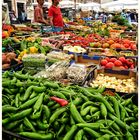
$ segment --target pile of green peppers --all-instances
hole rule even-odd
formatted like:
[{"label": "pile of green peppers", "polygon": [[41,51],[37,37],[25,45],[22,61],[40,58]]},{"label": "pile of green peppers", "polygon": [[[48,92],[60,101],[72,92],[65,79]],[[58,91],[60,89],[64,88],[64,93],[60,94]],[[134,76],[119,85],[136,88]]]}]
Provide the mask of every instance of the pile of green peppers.
[{"label": "pile of green peppers", "polygon": [[[64,86],[59,83],[54,82],[41,78],[36,78],[28,74],[24,74],[20,72],[11,73],[7,71],[2,76],[2,125],[4,129],[8,130],[27,138],[41,140],[95,140],[136,140],[138,132],[138,107],[132,102],[132,98],[126,99],[121,98],[117,93],[115,96],[103,96],[102,93],[104,90],[104,88],[94,88],[88,87],[86,88],[78,86]],[[54,96],[69,102],[66,106],[62,106],[50,98]]]}]

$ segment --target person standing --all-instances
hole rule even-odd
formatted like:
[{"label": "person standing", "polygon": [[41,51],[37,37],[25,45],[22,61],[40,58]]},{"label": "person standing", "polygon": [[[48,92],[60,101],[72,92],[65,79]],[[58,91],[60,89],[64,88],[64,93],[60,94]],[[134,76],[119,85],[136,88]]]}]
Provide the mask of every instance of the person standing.
[{"label": "person standing", "polygon": [[49,9],[48,14],[48,16],[50,20],[50,24],[52,27],[54,31],[62,31],[64,26],[64,24],[61,11],[59,7],[58,8],[59,0],[52,0],[52,5]]},{"label": "person standing", "polygon": [[21,14],[22,18],[22,22],[25,22],[27,19],[27,13],[26,15],[25,10],[22,10]]},{"label": "person standing", "polygon": [[34,22],[42,23],[47,24],[49,23],[44,19],[43,10],[43,8],[44,0],[37,0],[38,4],[36,8],[35,6],[34,15]]},{"label": "person standing", "polygon": [[126,15],[126,19],[127,19],[129,24],[131,24],[131,22],[130,11],[127,11]]}]

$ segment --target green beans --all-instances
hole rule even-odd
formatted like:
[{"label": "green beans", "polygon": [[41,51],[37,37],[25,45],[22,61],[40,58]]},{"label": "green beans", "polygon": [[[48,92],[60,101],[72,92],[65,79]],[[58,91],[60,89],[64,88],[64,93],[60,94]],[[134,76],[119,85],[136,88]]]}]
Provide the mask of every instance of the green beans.
[{"label": "green beans", "polygon": [[72,140],[75,133],[77,129],[77,126],[75,125],[73,125],[70,130],[65,134],[67,135],[65,135],[63,140]]},{"label": "green beans", "polygon": [[40,94],[40,95],[36,102],[34,106],[33,105],[34,113],[36,113],[38,111],[41,106],[43,101],[44,93]]},{"label": "green beans", "polygon": [[70,111],[73,118],[76,122],[81,123],[85,123],[85,122],[81,116],[76,108],[76,107],[71,101],[70,107]]},{"label": "green beans", "polygon": [[102,102],[100,107],[101,111],[101,115],[106,119],[107,115],[107,111],[106,107]]},{"label": "green beans", "polygon": [[84,130],[82,129],[80,130],[79,130],[75,136],[75,140],[82,140],[82,138],[84,134]]},{"label": "green beans", "polygon": [[41,134],[33,132],[20,132],[19,134],[26,137],[33,139],[40,140],[52,140],[54,136],[53,135],[52,133],[45,134]]},{"label": "green beans", "polygon": [[67,110],[65,107],[61,107],[60,109],[56,110],[50,118],[49,122],[50,124],[54,122],[56,118],[57,119],[58,118],[60,114],[61,114]]},{"label": "green beans", "polygon": [[97,132],[87,127],[84,127],[83,130],[87,132],[89,134],[94,138],[98,138],[101,137],[100,133]]}]

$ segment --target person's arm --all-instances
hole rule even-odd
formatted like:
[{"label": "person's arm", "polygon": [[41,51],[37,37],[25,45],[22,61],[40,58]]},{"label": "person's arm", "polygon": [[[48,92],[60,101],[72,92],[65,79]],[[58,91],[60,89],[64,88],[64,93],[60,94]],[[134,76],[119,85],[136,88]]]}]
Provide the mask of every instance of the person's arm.
[{"label": "person's arm", "polygon": [[34,12],[35,16],[34,14],[35,18],[35,22],[43,23],[48,24],[46,20],[42,17],[41,10],[39,9],[35,9],[35,14]]},{"label": "person's arm", "polygon": [[54,26],[53,23],[53,17],[49,17],[50,21],[50,25],[53,26]]}]

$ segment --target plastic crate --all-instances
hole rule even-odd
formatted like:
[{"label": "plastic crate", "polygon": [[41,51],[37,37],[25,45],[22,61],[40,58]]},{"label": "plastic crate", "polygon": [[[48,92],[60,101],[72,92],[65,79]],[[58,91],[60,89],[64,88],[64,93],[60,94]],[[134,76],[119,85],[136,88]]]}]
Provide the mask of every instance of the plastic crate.
[{"label": "plastic crate", "polygon": [[46,26],[41,26],[41,32],[44,33],[56,32],[60,32],[64,29],[60,27],[56,27]]}]

